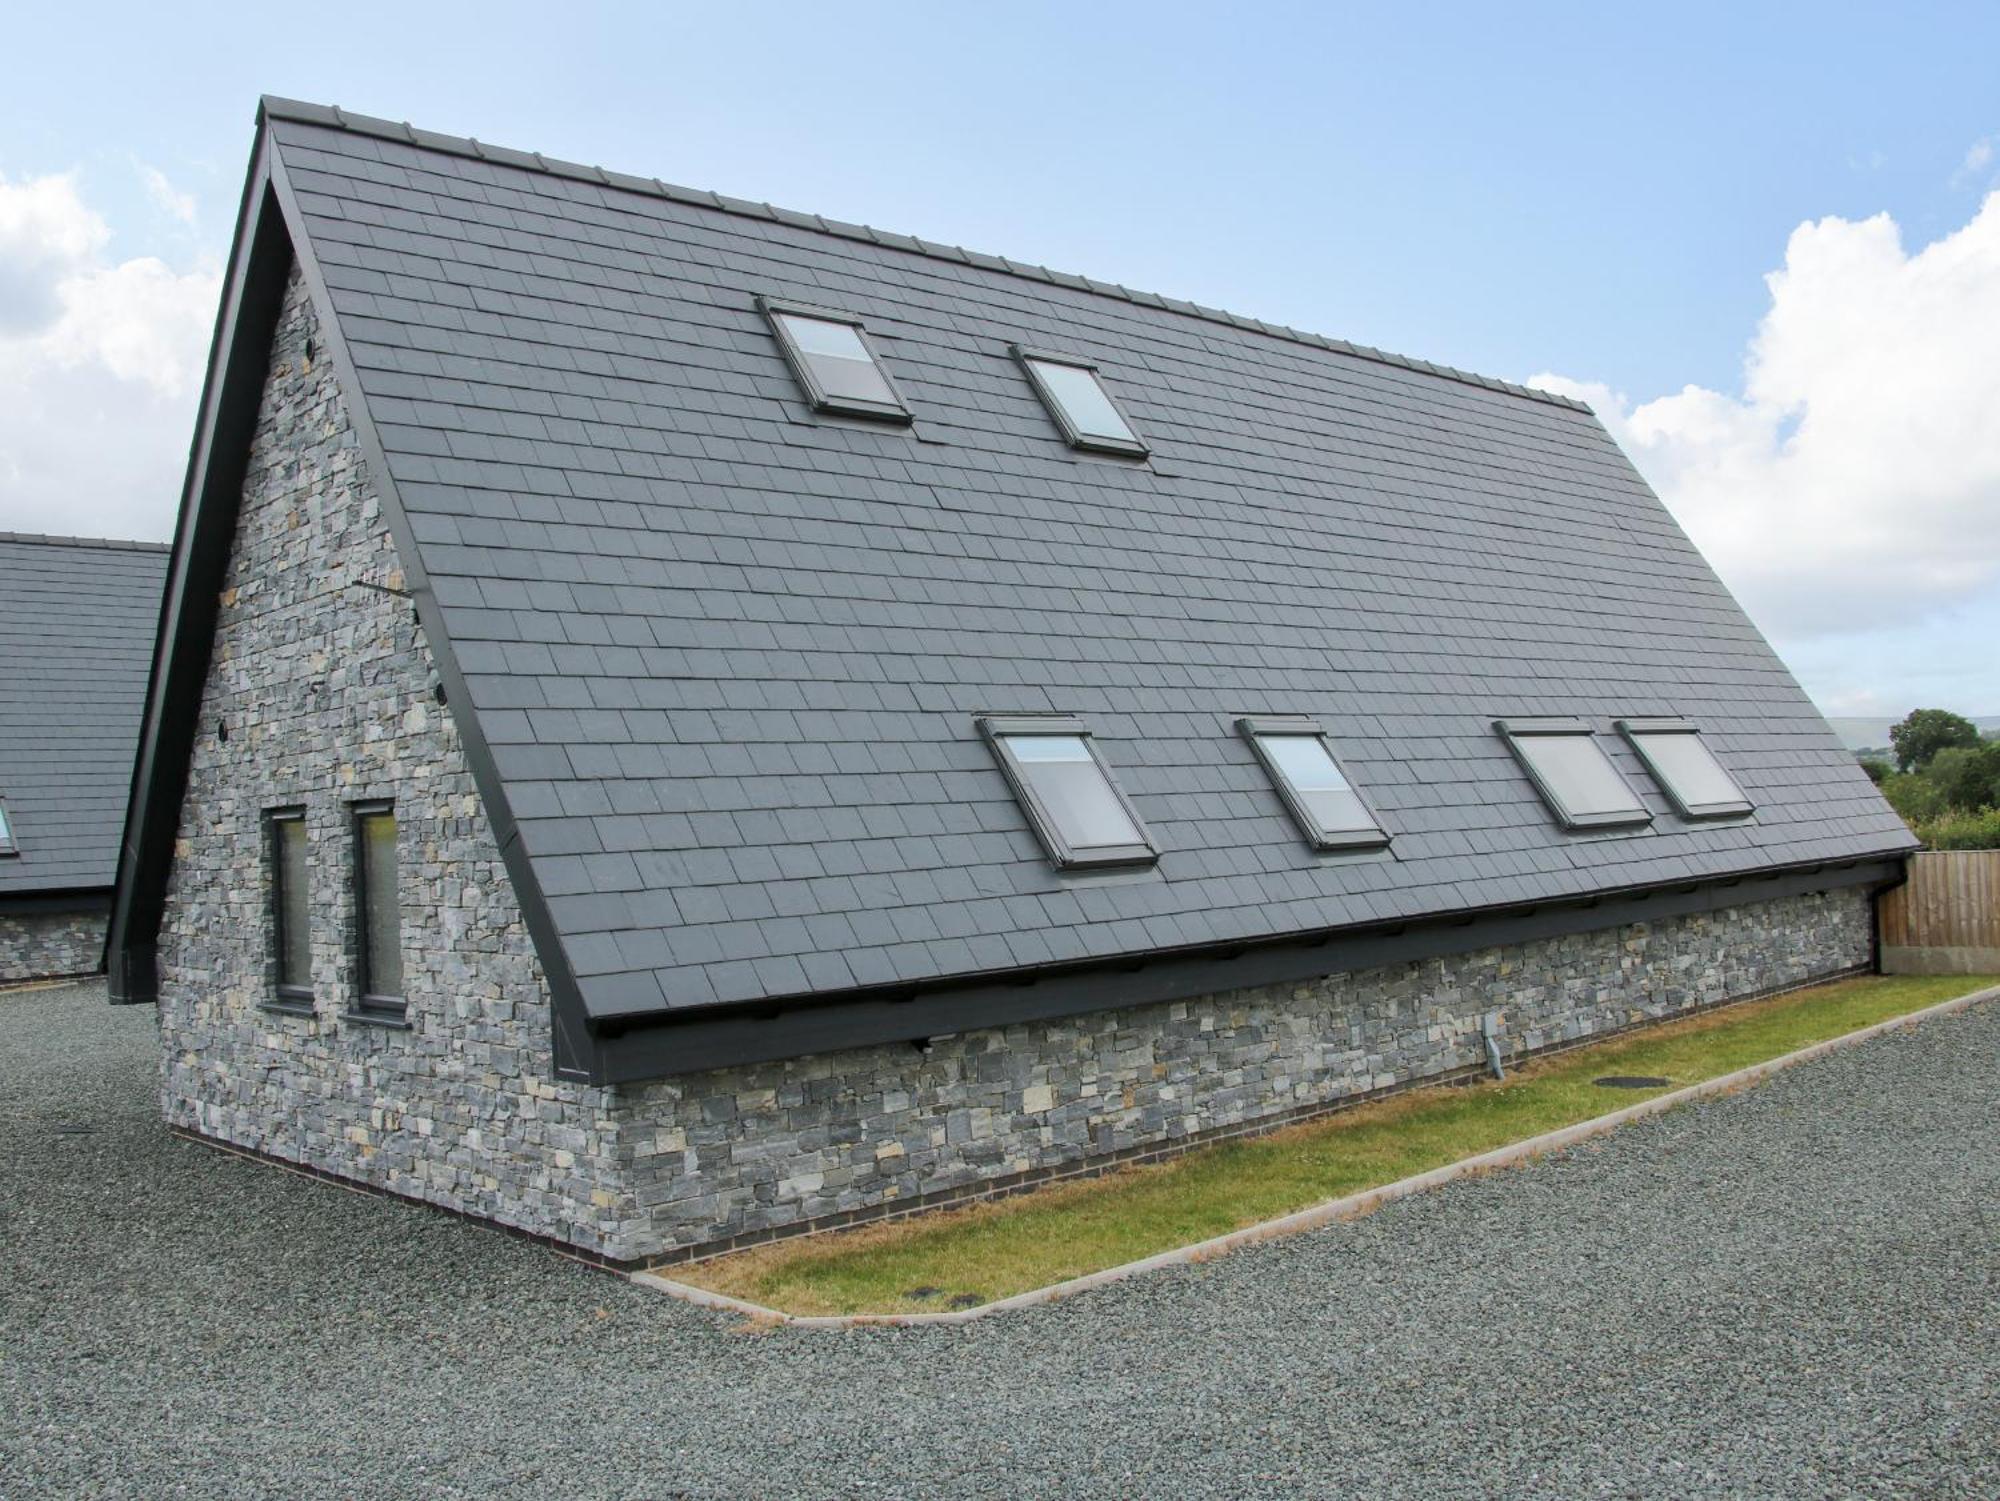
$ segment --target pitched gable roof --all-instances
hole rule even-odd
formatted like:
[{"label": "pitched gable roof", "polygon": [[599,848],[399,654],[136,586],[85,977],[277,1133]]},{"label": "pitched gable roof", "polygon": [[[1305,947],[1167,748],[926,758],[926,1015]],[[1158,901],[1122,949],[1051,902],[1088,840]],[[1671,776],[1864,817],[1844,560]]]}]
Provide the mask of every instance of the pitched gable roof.
[{"label": "pitched gable roof", "polygon": [[[987,257],[298,105],[266,101],[264,150],[391,509],[405,528],[427,630],[464,697],[453,701],[551,968],[593,1024],[1115,961],[1848,861],[1909,847],[1909,836],[1594,417],[1569,400]],[[1491,726],[1496,717],[1542,715],[1693,718],[1759,806],[1748,822],[1683,824],[1622,747],[1616,754],[1658,817],[1637,835],[1560,832]],[[1083,717],[1163,849],[1156,869],[1106,876],[1052,871],[976,729],[975,714],[1037,711]],[[1306,713],[1327,721],[1347,772],[1396,838],[1391,852],[1328,857],[1306,849],[1233,720]],[[908,429],[812,416],[756,307],[759,296],[830,306],[861,318],[916,415]],[[1016,343],[1094,359],[1153,452],[1141,463],[1067,449],[1009,352]]]},{"label": "pitched gable roof", "polygon": [[0,859],[0,903],[11,897],[109,889],[116,869],[118,840],[132,775],[168,551],[160,544],[0,533],[0,792],[18,854]]}]

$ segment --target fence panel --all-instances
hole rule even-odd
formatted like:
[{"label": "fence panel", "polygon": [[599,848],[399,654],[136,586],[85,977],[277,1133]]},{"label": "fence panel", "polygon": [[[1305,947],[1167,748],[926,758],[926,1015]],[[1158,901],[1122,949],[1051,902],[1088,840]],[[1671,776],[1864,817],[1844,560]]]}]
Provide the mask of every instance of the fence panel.
[{"label": "fence panel", "polygon": [[2000,850],[1924,852],[1911,856],[1908,883],[1883,895],[1879,907],[1882,970],[1889,974],[2000,974]]}]

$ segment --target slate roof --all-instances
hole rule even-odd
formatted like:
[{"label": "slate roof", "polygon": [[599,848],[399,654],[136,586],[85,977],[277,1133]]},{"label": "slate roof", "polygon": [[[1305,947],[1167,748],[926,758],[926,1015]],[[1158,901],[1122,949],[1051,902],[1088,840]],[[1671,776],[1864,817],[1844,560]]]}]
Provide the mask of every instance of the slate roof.
[{"label": "slate roof", "polygon": [[0,859],[0,901],[22,895],[111,888],[140,729],[168,550],[160,544],[0,533],[0,802],[4,802],[19,855]]},{"label": "slate roof", "polygon": [[[504,796],[589,1014],[595,1019],[1023,970],[1769,871],[1908,849],[1911,838],[1672,519],[1586,408],[1557,397],[993,258],[281,101],[266,101],[267,137],[403,510]],[[974,725],[975,714],[1031,711],[1082,716],[1164,851],[1155,869],[1108,875],[1052,871]],[[1395,837],[1386,853],[1314,855],[1231,724],[1244,714],[1322,716],[1352,779]],[[812,416],[754,304],[760,294],[859,314],[916,415],[909,429]],[[1537,715],[1586,716],[1657,816],[1649,830],[1579,835],[1558,830],[1490,722]],[[1759,805],[1747,822],[1684,823],[1609,729],[1617,716],[1687,715]],[[1007,351],[1013,343],[1092,358],[1153,451],[1144,463],[1069,451]]]}]

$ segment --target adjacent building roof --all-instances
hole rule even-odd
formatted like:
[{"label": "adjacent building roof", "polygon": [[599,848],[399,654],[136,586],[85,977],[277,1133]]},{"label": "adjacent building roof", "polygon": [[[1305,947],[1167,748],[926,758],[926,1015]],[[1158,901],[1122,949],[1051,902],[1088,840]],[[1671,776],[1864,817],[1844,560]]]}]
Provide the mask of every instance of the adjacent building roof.
[{"label": "adjacent building roof", "polygon": [[[984,255],[289,102],[266,101],[235,285],[251,301],[273,221],[301,255],[495,820],[553,976],[592,1028],[842,996],[916,994],[938,985],[1185,954],[1857,861],[1913,842],[1759,634],[1588,409],[1560,397]],[[1035,712],[1080,718],[1162,850],[1154,867],[1110,873],[1052,869],[975,720]],[[1656,815],[1649,826],[1595,834],[1558,828],[1492,724],[1536,715],[1586,718]],[[1298,714],[1321,720],[1352,784],[1394,839],[1388,850],[1313,851],[1235,721]],[[759,298],[857,316],[915,419],[904,427],[813,413],[759,307]],[[1640,716],[1689,719],[1757,805],[1752,816],[1719,825],[1683,821],[1610,726]],[[1011,352],[1018,346],[1092,362],[1151,455],[1112,458],[1069,448]],[[208,424],[226,425],[226,347]]]},{"label": "adjacent building roof", "polygon": [[0,858],[0,899],[62,892],[107,891],[112,885],[140,727],[168,550],[162,544],[0,533],[0,799],[17,853]]}]

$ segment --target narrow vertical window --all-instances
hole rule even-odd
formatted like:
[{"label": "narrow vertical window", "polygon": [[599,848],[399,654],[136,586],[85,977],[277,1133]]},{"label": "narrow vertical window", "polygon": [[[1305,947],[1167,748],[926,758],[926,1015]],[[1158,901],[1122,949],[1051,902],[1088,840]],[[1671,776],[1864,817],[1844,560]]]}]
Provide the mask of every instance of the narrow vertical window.
[{"label": "narrow vertical window", "polygon": [[1158,852],[1133,808],[1097,755],[1086,727],[1076,719],[1054,716],[983,718],[978,721],[1034,830],[1052,860],[1058,867],[1151,864]]},{"label": "narrow vertical window", "polygon": [[356,853],[354,868],[357,951],[357,1006],[362,1012],[403,1016],[404,1008],[396,817],[391,803],[358,804],[354,810]]},{"label": "narrow vertical window", "polygon": [[1140,458],[1149,451],[1115,403],[1099,377],[1096,365],[1090,361],[1031,351],[1016,345],[1012,351],[1071,447]]},{"label": "narrow vertical window", "polygon": [[312,1000],[309,901],[310,897],[305,816],[302,809],[273,810],[266,815],[272,905],[275,994],[278,1002],[308,1005]]},{"label": "narrow vertical window", "polygon": [[768,319],[786,359],[815,411],[907,423],[911,414],[870,346],[860,320],[837,312],[759,299],[758,305]]},{"label": "narrow vertical window", "polygon": [[1380,848],[1391,840],[1357,794],[1335,760],[1321,724],[1309,718],[1258,717],[1238,720],[1238,727],[1256,753],[1294,819],[1315,849]]}]

